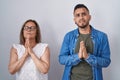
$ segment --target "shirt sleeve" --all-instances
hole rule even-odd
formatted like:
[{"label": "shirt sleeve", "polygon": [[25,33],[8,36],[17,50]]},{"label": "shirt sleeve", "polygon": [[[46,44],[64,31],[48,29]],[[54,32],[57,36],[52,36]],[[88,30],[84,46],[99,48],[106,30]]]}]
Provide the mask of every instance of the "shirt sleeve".
[{"label": "shirt sleeve", "polygon": [[81,61],[79,57],[78,58],[78,54],[70,54],[69,41],[70,43],[69,36],[70,35],[66,35],[64,38],[60,52],[59,59],[60,64],[65,65],[69,65],[67,66],[71,65],[75,65],[79,63]]},{"label": "shirt sleeve", "polygon": [[107,35],[103,35],[101,40],[100,41],[99,49],[96,49],[99,51],[95,51],[98,53],[93,53],[97,55],[89,54],[89,56],[86,60],[90,65],[98,67],[105,67],[109,66],[110,62],[111,62],[110,55],[110,51],[109,44],[108,40]]}]

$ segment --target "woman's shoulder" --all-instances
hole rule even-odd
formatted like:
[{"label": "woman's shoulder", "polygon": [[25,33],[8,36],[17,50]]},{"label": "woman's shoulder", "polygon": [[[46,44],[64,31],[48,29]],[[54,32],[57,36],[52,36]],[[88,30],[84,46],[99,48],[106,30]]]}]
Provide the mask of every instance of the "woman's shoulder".
[{"label": "woman's shoulder", "polygon": [[42,47],[47,47],[49,45],[46,43],[38,43],[37,46]]},{"label": "woman's shoulder", "polygon": [[15,44],[15,43],[11,46],[14,48],[19,48],[23,46],[24,45],[22,45],[18,43]]},{"label": "woman's shoulder", "polygon": [[38,43],[37,45],[49,45],[46,43],[40,42],[42,43]]}]

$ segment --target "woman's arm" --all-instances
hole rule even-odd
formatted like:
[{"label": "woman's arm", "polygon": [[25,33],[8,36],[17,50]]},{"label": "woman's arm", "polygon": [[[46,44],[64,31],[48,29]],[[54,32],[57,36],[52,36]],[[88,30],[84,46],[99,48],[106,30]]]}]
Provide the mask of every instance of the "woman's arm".
[{"label": "woman's arm", "polygon": [[28,53],[26,51],[24,54],[20,59],[18,59],[17,50],[16,49],[12,47],[10,53],[10,58],[9,62],[8,69],[11,74],[15,74],[16,72],[20,70],[26,59],[28,55]]},{"label": "woman's arm", "polygon": [[31,56],[36,66],[40,72],[44,74],[48,73],[50,65],[50,52],[48,47],[46,47],[45,51],[41,57],[40,58],[40,59],[35,55],[33,51],[29,53]]}]

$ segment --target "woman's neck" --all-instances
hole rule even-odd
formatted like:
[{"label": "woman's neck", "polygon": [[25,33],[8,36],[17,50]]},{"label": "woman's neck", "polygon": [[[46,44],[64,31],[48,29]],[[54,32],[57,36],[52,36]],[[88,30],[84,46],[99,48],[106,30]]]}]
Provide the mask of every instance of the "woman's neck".
[{"label": "woman's neck", "polygon": [[37,44],[35,39],[29,39],[29,43],[32,48]]}]

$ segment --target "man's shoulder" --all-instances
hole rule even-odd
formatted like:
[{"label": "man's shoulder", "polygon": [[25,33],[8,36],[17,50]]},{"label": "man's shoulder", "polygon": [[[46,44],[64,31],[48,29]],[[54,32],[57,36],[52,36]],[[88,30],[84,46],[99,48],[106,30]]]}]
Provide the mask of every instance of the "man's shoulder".
[{"label": "man's shoulder", "polygon": [[72,30],[66,33],[66,35],[73,35],[77,34],[78,28],[73,30]]},{"label": "man's shoulder", "polygon": [[94,28],[92,29],[94,33],[104,35],[106,35],[106,33],[100,30]]},{"label": "man's shoulder", "polygon": [[106,36],[108,35],[104,32],[100,30],[96,29],[93,28],[93,35],[94,35],[101,37]]}]

